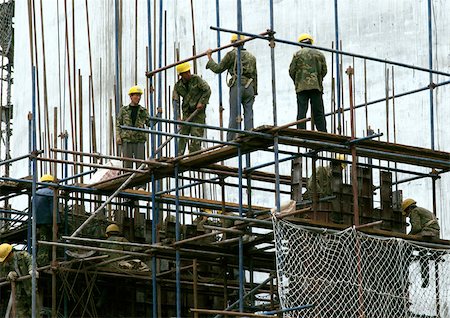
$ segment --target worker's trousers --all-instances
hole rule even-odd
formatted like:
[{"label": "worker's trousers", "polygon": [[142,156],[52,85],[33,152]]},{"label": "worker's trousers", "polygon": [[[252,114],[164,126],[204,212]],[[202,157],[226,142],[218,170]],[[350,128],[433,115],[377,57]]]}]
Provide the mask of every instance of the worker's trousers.
[{"label": "worker's trousers", "polygon": [[[180,156],[184,154],[186,146],[186,144],[189,144],[188,148],[190,153],[201,150],[201,140],[197,139],[179,138],[178,151],[177,155]],[[181,125],[181,128],[179,134],[184,135],[190,135],[194,137],[203,137],[204,133],[204,127],[197,127],[186,125]],[[192,123],[205,124],[206,117],[204,112],[201,112],[191,120]],[[192,113],[183,112],[183,120],[186,120]]]},{"label": "worker's trousers", "polygon": [[[316,89],[312,90],[307,90],[297,93],[297,103],[298,109],[297,120],[306,118],[306,116],[308,109],[308,104],[311,100],[311,110],[315,126],[318,131],[327,132],[326,126],[326,122],[324,112],[324,108],[322,96],[322,92]],[[304,122],[298,124],[297,127],[299,129],[306,129],[306,123]]]},{"label": "worker's trousers", "polygon": [[[241,103],[243,107],[244,113],[244,130],[251,130],[253,127],[253,105],[255,98],[254,89],[252,85],[247,88],[242,84],[240,88]],[[235,86],[230,87],[230,97],[229,95],[230,111],[229,124],[228,128],[233,129],[239,129],[239,125],[240,119],[238,116],[238,111],[240,106],[237,99],[238,95],[238,89],[237,85],[233,85]],[[227,132],[227,142],[235,139],[235,132]]]},{"label": "worker's trousers", "polygon": [[[123,142],[122,147],[122,149],[123,157],[139,159],[145,160],[145,143],[141,142],[134,143],[130,142]],[[133,168],[133,162],[124,160],[124,162],[123,166],[126,168]],[[140,166],[141,165],[137,163],[136,168]]]}]

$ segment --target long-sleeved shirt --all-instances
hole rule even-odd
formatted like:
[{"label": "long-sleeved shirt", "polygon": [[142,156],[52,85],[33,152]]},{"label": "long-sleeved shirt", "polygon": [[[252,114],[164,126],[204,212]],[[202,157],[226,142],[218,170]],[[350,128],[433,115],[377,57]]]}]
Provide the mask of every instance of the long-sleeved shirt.
[{"label": "long-sleeved shirt", "polygon": [[323,87],[322,85],[323,79],[327,73],[327,67],[324,55],[318,50],[310,48],[303,48],[295,53],[291,62],[289,69],[289,74],[294,82],[296,92],[298,93],[305,90],[311,90],[316,89],[323,93]]}]

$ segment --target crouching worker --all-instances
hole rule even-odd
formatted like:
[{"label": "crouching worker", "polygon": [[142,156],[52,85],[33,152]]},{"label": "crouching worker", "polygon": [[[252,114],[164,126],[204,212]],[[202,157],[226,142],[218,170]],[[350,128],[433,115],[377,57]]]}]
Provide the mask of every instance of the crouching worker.
[{"label": "crouching worker", "polygon": [[[411,229],[409,233],[411,235],[417,235],[427,239],[435,238],[439,238],[440,234],[440,227],[436,218],[432,212],[421,207],[416,206],[416,201],[410,198],[407,198],[402,203],[402,214],[408,216],[410,219]],[[429,261],[431,260],[426,249],[419,249],[419,259],[422,282],[422,288],[427,288],[429,285]]]},{"label": "crouching worker", "polygon": [[[12,304],[15,302],[15,316],[11,315],[10,317],[32,317],[32,282],[31,278],[18,281],[18,278],[32,274],[32,259],[29,253],[25,251],[15,251],[10,244],[5,243],[0,245],[0,273],[1,277],[6,277],[6,280],[11,282],[12,285],[15,285],[15,295],[11,294],[9,299],[7,312],[13,312]],[[36,305],[36,316],[39,316],[39,307],[37,302]],[[39,274],[36,270],[36,278],[39,278]],[[35,299],[39,299],[38,295]]]}]

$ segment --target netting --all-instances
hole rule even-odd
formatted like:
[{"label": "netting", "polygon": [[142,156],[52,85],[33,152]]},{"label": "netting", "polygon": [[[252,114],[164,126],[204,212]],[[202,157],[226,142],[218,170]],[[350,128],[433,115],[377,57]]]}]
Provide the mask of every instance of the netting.
[{"label": "netting", "polygon": [[284,313],[284,317],[325,317],[329,318],[340,317],[390,318],[395,317],[450,317],[450,251],[426,248],[401,239],[373,237],[357,231],[351,228],[337,233],[320,232],[307,229],[283,220],[274,220],[274,226],[279,295],[282,308],[285,309],[313,303],[313,308]]},{"label": "netting", "polygon": [[13,31],[14,33],[12,19],[14,15],[14,1],[10,0],[11,1],[3,1],[0,4],[0,53],[5,56],[8,56],[12,61],[13,47]]}]

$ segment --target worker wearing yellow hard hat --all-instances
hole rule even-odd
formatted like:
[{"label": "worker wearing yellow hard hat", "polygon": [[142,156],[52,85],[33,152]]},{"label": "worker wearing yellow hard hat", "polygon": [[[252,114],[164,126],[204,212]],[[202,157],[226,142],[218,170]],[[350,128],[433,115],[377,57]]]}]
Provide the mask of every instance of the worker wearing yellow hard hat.
[{"label": "worker wearing yellow hard hat", "polygon": [[[226,54],[220,62],[216,63],[212,57],[212,49],[207,50],[208,61],[206,67],[217,74],[227,71],[227,78],[230,74],[230,78],[227,83],[230,88],[229,98],[230,110],[229,123],[228,128],[233,129],[241,129],[240,124],[241,121],[240,110],[242,104],[244,119],[244,130],[251,130],[253,127],[253,106],[257,93],[257,71],[256,58],[247,50],[243,47],[244,43],[238,42],[232,50]],[[231,43],[235,43],[239,40],[244,40],[245,36],[236,34],[232,34],[231,39]],[[227,141],[235,140],[236,132],[227,132]],[[238,50],[240,50],[240,57],[241,63],[238,65]],[[241,77],[238,77],[238,67],[240,68]],[[240,78],[240,83],[237,82]]]},{"label": "worker wearing yellow hard hat", "polygon": [[[16,313],[15,317],[32,317],[31,298],[32,290],[31,279],[25,279],[17,280],[21,277],[33,274],[32,273],[32,259],[30,254],[25,251],[15,251],[11,245],[7,243],[0,244],[0,277],[5,277],[7,281],[15,283],[15,307]],[[39,279],[39,272],[35,271],[35,277]],[[39,295],[37,295],[37,299],[39,299]],[[39,312],[39,308],[37,308],[37,312]]]},{"label": "worker wearing yellow hard hat", "polygon": [[[127,106],[122,106],[117,117],[116,124],[116,141],[122,153],[123,157],[139,159],[145,160],[145,144],[148,138],[148,134],[144,131],[136,131],[125,128],[123,126],[143,129],[150,126],[150,116],[146,108],[139,104],[144,90],[139,86],[131,86],[128,92],[130,102]],[[123,165],[126,168],[133,168],[133,162],[128,160],[124,160]]]},{"label": "worker wearing yellow hard hat", "polygon": [[[205,108],[209,101],[211,91],[208,83],[199,76],[195,74],[191,74],[191,66],[189,62],[185,62],[176,66],[176,70],[180,78],[175,85],[172,96],[177,118],[180,119],[182,114],[182,120],[200,124],[205,124],[206,118]],[[195,139],[179,138],[177,155],[179,156],[184,154],[186,145],[189,144],[188,148],[190,153],[198,151],[201,149],[201,139]],[[201,138],[204,134],[204,128],[185,125],[182,125],[179,134],[192,136],[196,138]],[[183,99],[181,103],[180,97]]]},{"label": "worker wearing yellow hard hat", "polygon": [[[57,229],[60,222],[60,214],[58,209],[59,205],[54,203],[55,191],[57,191],[57,186],[45,184],[37,189],[35,198],[33,201],[36,207],[36,217],[37,239],[41,241],[52,241],[53,237],[53,227],[54,205],[56,210],[55,218],[56,220],[56,237],[58,236]],[[50,263],[52,249],[50,245],[43,244],[38,246],[37,251],[37,262],[39,266],[44,266]],[[57,182],[56,178],[50,174],[45,174],[40,177],[40,182],[45,183],[52,183],[56,184]]]},{"label": "worker wearing yellow hard hat", "polygon": [[[297,100],[297,120],[305,119],[307,114],[309,103],[311,103],[311,111],[315,126],[318,131],[327,132],[324,107],[322,95],[323,95],[323,80],[327,72],[327,67],[325,57],[319,50],[309,47],[302,47],[299,51],[295,53],[290,64],[289,70],[289,74],[294,83]],[[299,43],[311,45],[315,42],[311,34],[303,33],[298,38]],[[297,129],[306,129],[306,122],[302,122],[297,125]]]},{"label": "worker wearing yellow hard hat", "polygon": [[411,229],[409,234],[422,236],[425,237],[439,237],[440,233],[440,227],[436,218],[434,214],[430,211],[424,208],[416,206],[417,203],[414,199],[408,198],[402,202],[402,214],[410,218]]}]

